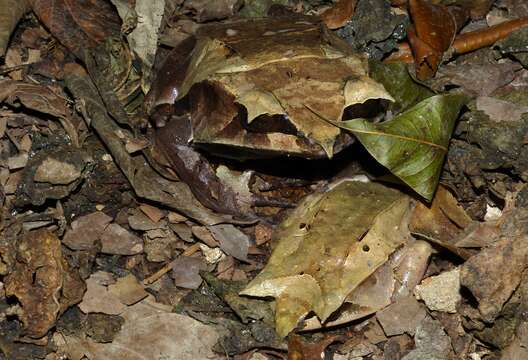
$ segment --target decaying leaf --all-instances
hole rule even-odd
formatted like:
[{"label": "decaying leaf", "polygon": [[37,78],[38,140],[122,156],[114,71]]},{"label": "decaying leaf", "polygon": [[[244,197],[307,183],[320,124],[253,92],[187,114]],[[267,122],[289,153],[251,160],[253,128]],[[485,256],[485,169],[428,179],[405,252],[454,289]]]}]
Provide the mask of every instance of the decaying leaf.
[{"label": "decaying leaf", "polygon": [[321,17],[327,26],[331,29],[336,29],[345,25],[347,21],[351,18],[354,13],[355,7],[358,0],[339,0],[335,5],[327,10],[321,14]]},{"label": "decaying leaf", "polygon": [[74,54],[80,59],[85,60],[85,50],[89,49],[94,50],[99,43],[110,37],[119,35],[120,31],[120,21],[117,12],[109,2],[98,0],[91,0],[79,2],[70,0],[28,0],[33,11],[42,22],[57,39]]},{"label": "decaying leaf", "polygon": [[523,271],[528,266],[528,245],[527,247],[528,240],[525,234],[509,234],[502,234],[501,238],[492,245],[484,249],[464,263],[460,271],[460,278],[461,284],[469,289],[475,297],[479,303],[479,310],[483,318],[487,321],[493,321],[499,314],[504,304],[510,297],[519,284]]},{"label": "decaying leaf", "polygon": [[455,16],[444,6],[421,0],[409,0],[409,7],[415,27],[408,30],[408,35],[409,41],[414,53],[417,79],[424,80],[429,78],[434,75],[442,59],[444,52],[447,51],[453,41],[457,31],[457,22]]},{"label": "decaying leaf", "polygon": [[[239,148],[271,153],[294,154],[309,157],[331,156],[342,148],[345,139],[339,138],[340,130],[321,120],[305,107],[308,106],[333,121],[340,121],[346,107],[373,99],[392,99],[382,86],[367,76],[367,59],[360,55],[352,54],[347,44],[321,27],[319,20],[309,17],[290,17],[233,21],[225,24],[205,26],[198,31],[196,44],[190,56],[183,62],[180,56],[171,55],[159,73],[147,100],[147,108],[153,110],[157,105],[172,104],[188,96],[190,103],[192,126],[192,144],[232,145]],[[179,54],[181,50],[175,49],[175,54]]]},{"label": "decaying leaf", "polygon": [[87,290],[83,297],[82,301],[79,305],[79,308],[85,313],[100,313],[113,315],[117,315],[122,313],[126,307],[114,292],[110,292],[106,286],[104,286],[94,273],[86,280]]},{"label": "decaying leaf", "polygon": [[363,119],[349,120],[333,124],[353,132],[374,158],[427,200],[431,200],[436,189],[449,142],[459,111],[466,101],[465,96],[456,94],[438,95],[426,99],[389,121],[376,124]]},{"label": "decaying leaf", "polygon": [[422,203],[417,203],[416,207],[414,211],[410,225],[410,230],[414,233],[416,233],[448,243],[453,243],[457,237],[467,227],[472,224],[472,220],[458,203],[452,194],[444,186],[439,186],[431,205],[429,207]]},{"label": "decaying leaf", "polygon": [[38,84],[31,84],[15,81],[5,79],[0,81],[0,102],[5,102],[9,104],[14,105],[19,102],[29,109],[37,111],[57,117],[69,136],[74,146],[79,146],[77,130],[72,122],[71,115],[71,111],[68,106],[67,102],[64,97],[58,95],[49,87]]},{"label": "decaying leaf", "polygon": [[27,1],[13,0],[2,0],[0,3],[0,57],[3,57],[7,48],[10,38],[12,32],[19,20],[25,13],[28,9]]},{"label": "decaying leaf", "polygon": [[[157,46],[159,29],[164,12],[165,0],[155,0],[157,1],[147,0],[135,1],[132,6],[130,2],[122,0],[113,0],[112,2],[116,7],[119,15],[125,25],[127,20],[135,22],[134,28],[129,30],[126,36],[131,49],[138,57],[142,61],[143,87],[144,92],[148,92],[150,85],[149,81]],[[136,16],[135,21],[131,20],[131,16]]]},{"label": "decaying leaf", "polygon": [[414,349],[402,358],[402,360],[420,360],[424,359],[433,360],[440,360],[452,358],[452,347],[450,338],[446,334],[440,322],[431,318],[431,317],[427,315],[416,329],[415,344],[415,349]]},{"label": "decaying leaf", "polygon": [[528,106],[526,106],[521,103],[516,103],[509,101],[507,101],[492,97],[481,96],[476,99],[476,109],[485,113],[492,120],[498,122],[517,122],[521,120],[522,115],[528,112]]},{"label": "decaying leaf", "polygon": [[17,254],[17,261],[13,272],[4,279],[6,295],[16,297],[22,306],[22,311],[18,314],[24,324],[26,333],[29,337],[38,338],[43,337],[55,323],[57,316],[70,306],[80,301],[85,288],[84,284],[75,270],[71,268],[62,255],[60,240],[53,234],[44,229],[28,233],[23,237],[18,245]]},{"label": "decaying leaf", "polygon": [[247,287],[241,294],[261,297],[272,296],[276,298],[276,327],[279,335],[284,336],[289,333],[306,314],[313,310],[323,322],[341,305],[349,293],[359,285],[388,259],[389,255],[405,241],[406,226],[401,226],[402,222],[409,210],[410,199],[402,193],[375,183],[348,182],[337,185],[327,193],[315,194],[308,197],[300,204],[280,226],[274,235],[274,239],[278,242],[266,267]]},{"label": "decaying leaf", "polygon": [[249,237],[237,228],[230,224],[221,224],[210,226],[208,228],[213,236],[218,242],[221,248],[225,253],[243,261],[247,261],[247,257],[249,244]]},{"label": "decaying leaf", "polygon": [[511,34],[506,38],[496,43],[496,47],[500,49],[503,54],[510,54],[518,60],[525,68],[528,64],[528,56],[526,53],[526,42],[528,38],[528,28],[523,28],[516,31]]},{"label": "decaying leaf", "polygon": [[99,240],[105,229],[113,219],[102,212],[96,212],[79,217],[71,222],[71,229],[67,230],[62,241],[64,245],[75,250],[88,250],[94,247],[97,240]]},{"label": "decaying leaf", "polygon": [[415,299],[411,294],[400,298],[384,309],[376,314],[376,316],[387,336],[392,336],[407,333],[413,335],[417,327],[427,315],[424,306]]},{"label": "decaying leaf", "polygon": [[456,65],[448,64],[440,68],[435,78],[431,84],[433,89],[441,91],[448,86],[453,85],[461,87],[466,94],[473,96],[489,96],[497,89],[505,85],[510,83],[514,80],[516,72],[520,70],[522,66],[515,62],[502,60],[500,63],[489,63],[489,60],[482,63],[469,62]]},{"label": "decaying leaf", "polygon": [[[60,337],[61,341],[59,345],[65,353],[74,358],[80,359],[84,356],[91,360],[105,359],[110,360],[127,359],[134,360],[157,359],[212,359],[216,358],[211,349],[219,337],[214,328],[189,317],[170,312],[170,307],[156,302],[149,297],[128,308],[122,314],[125,322],[111,343],[96,343],[88,338],[81,338],[64,334]],[[76,353],[79,357],[73,357]]]}]

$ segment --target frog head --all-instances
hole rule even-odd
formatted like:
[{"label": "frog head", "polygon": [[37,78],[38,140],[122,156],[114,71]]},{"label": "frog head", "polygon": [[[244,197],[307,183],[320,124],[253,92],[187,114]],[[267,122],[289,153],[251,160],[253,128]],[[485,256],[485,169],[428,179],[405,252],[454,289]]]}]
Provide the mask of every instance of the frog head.
[{"label": "frog head", "polygon": [[318,18],[302,16],[294,19],[274,18],[236,20],[226,23],[203,26],[197,33],[172,51],[159,71],[146,101],[146,107],[159,132],[175,128],[163,126],[169,121],[182,121],[182,114],[188,113],[190,121],[188,143],[220,155],[239,158],[290,155],[308,158],[331,157],[352,142],[353,138],[325,120],[340,121],[352,107],[379,99],[392,101],[392,97],[383,87],[368,76],[367,56],[353,53],[345,42],[328,31]]}]

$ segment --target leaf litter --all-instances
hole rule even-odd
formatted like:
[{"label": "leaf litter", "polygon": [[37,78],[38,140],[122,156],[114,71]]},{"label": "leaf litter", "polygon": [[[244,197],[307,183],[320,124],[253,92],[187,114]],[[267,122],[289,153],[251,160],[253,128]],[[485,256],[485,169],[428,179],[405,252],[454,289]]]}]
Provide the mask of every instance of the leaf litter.
[{"label": "leaf litter", "polygon": [[518,1],[341,0],[337,1],[119,1],[93,0],[89,2],[0,0],[0,149],[0,357],[8,359],[192,358],[289,359],[522,359],[526,357],[526,254],[527,158],[526,5]]}]

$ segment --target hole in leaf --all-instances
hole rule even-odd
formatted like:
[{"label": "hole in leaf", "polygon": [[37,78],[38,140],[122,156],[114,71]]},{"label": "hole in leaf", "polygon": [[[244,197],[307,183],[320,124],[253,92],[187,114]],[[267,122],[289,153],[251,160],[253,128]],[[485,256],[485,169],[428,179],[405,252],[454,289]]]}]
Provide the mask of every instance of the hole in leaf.
[{"label": "hole in leaf", "polygon": [[299,225],[299,229],[304,230],[309,230],[310,226],[308,224],[304,223],[300,223]]}]

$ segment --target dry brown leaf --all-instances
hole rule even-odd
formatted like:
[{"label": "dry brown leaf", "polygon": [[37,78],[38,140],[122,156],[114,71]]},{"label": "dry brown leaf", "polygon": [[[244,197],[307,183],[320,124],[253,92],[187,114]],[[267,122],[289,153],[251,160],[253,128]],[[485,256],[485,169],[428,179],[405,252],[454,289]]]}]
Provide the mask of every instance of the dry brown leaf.
[{"label": "dry brown leaf", "polygon": [[207,227],[213,236],[218,242],[220,247],[225,253],[243,261],[247,261],[248,249],[250,240],[249,237],[237,228],[230,224],[220,224]]},{"label": "dry brown leaf", "polygon": [[158,208],[150,205],[144,204],[143,204],[139,206],[140,210],[146,215],[155,223],[157,223],[165,216],[165,212]]},{"label": "dry brown leaf", "polygon": [[441,5],[436,5],[424,0],[409,0],[409,8],[415,27],[408,30],[408,38],[414,54],[417,79],[424,80],[430,78],[435,74],[444,54],[448,49],[455,37],[457,30],[457,26],[456,19],[448,9]]},{"label": "dry brown leaf", "polygon": [[402,297],[381,311],[377,313],[376,317],[380,323],[386,335],[391,336],[407,333],[413,336],[416,328],[426,316],[427,314],[424,306],[420,303],[411,295],[408,296]]},{"label": "dry brown leaf", "polygon": [[386,261],[392,252],[406,241],[407,226],[405,220],[409,210],[410,199],[397,191],[375,183],[364,183],[349,181],[337,185],[327,193],[310,195],[300,204],[280,226],[274,235],[274,239],[278,242],[268,263],[262,272],[251,282],[242,294],[261,297],[272,296],[276,298],[276,325],[278,334],[284,336],[294,328],[299,320],[312,310],[324,322],[335,310],[339,308],[348,295]]},{"label": "dry brown leaf", "polygon": [[126,305],[132,305],[136,303],[145,298],[148,294],[143,287],[138,281],[134,275],[130,274],[128,275],[117,279],[116,283],[108,286],[108,291],[113,294],[118,298],[120,302]]},{"label": "dry brown leaf", "polygon": [[457,4],[461,5],[469,10],[472,19],[477,19],[485,17],[488,13],[492,5],[496,1],[492,0],[458,0]]},{"label": "dry brown leaf", "polygon": [[72,122],[71,115],[71,111],[68,106],[65,96],[62,97],[57,94],[49,87],[38,84],[30,84],[16,81],[6,80],[0,80],[0,102],[6,102],[13,105],[18,102],[22,103],[27,108],[51,115],[58,118],[60,122],[69,136],[74,146],[79,146],[77,130]]},{"label": "dry brown leaf", "polygon": [[103,285],[100,280],[97,279],[97,275],[92,274],[86,281],[87,289],[83,296],[82,301],[79,305],[79,308],[85,313],[101,313],[113,315],[118,315],[122,313],[126,307],[119,299],[117,295],[112,292],[108,291],[107,286]]},{"label": "dry brown leaf", "polygon": [[80,359],[84,356],[91,360],[119,360],[123,359],[132,360],[141,360],[162,358],[167,359],[212,359],[217,358],[211,349],[219,338],[213,327],[201,323],[189,317],[172,313],[172,307],[157,302],[150,296],[140,302],[126,308],[120,316],[126,320],[119,332],[111,343],[96,343],[88,338],[80,338],[66,334],[57,337],[59,349],[73,358]]},{"label": "dry brown leaf", "polygon": [[357,3],[357,0],[339,0],[335,5],[321,14],[321,18],[329,29],[336,29],[341,27],[345,25],[351,18],[354,14],[355,7]]},{"label": "dry brown leaf", "polygon": [[8,46],[11,34],[20,19],[29,9],[27,1],[23,0],[1,0],[0,3],[0,57],[3,57]]},{"label": "dry brown leaf", "polygon": [[96,242],[100,237],[109,223],[112,221],[112,218],[101,212],[96,212],[82,216],[71,222],[71,229],[67,230],[63,239],[63,243],[70,248],[74,250],[88,250],[93,248]]},{"label": "dry brown leaf", "polygon": [[242,0],[217,0],[213,1],[207,0],[188,0],[184,2],[183,11],[191,13],[193,18],[198,22],[206,22],[212,20],[218,20],[227,18],[234,15],[245,2]]},{"label": "dry brown leaf", "polygon": [[197,289],[202,282],[202,278],[198,272],[206,270],[206,266],[205,262],[201,259],[187,256],[180,256],[172,262],[172,272],[171,276],[174,280],[176,286],[188,289]]},{"label": "dry brown leaf", "polygon": [[500,239],[471,258],[462,265],[460,276],[461,284],[470,290],[479,303],[479,310],[484,320],[489,321],[493,321],[500,312],[504,304],[510,297],[519,284],[523,271],[528,265],[528,239],[526,234],[519,234],[503,233]]},{"label": "dry brown leaf", "polygon": [[101,252],[108,254],[127,255],[134,255],[143,252],[143,248],[144,248],[142,239],[127,230],[114,222],[106,227],[100,237],[101,245],[102,245]]},{"label": "dry brown leaf", "polygon": [[119,36],[121,24],[116,10],[109,2],[101,0],[89,0],[80,2],[75,0],[28,0],[33,11],[39,19],[61,43],[80,59],[85,60],[85,51],[95,49],[98,44],[113,36]]},{"label": "dry brown leaf", "polygon": [[472,220],[458,203],[454,196],[444,187],[440,186],[437,191],[433,200],[432,204],[428,206],[421,202],[417,203],[416,207],[414,211],[410,225],[410,231],[448,243],[453,242],[462,232],[465,228],[472,224]]},{"label": "dry brown leaf", "polygon": [[332,343],[346,340],[346,335],[330,335],[326,336],[322,339],[315,342],[307,342],[303,340],[303,338],[297,335],[292,335],[288,340],[288,359],[295,360],[318,360],[322,358],[322,354],[324,354],[327,347]]}]

